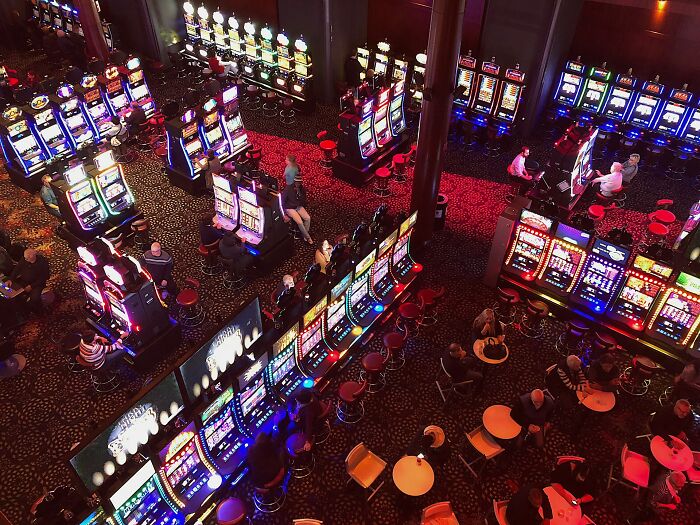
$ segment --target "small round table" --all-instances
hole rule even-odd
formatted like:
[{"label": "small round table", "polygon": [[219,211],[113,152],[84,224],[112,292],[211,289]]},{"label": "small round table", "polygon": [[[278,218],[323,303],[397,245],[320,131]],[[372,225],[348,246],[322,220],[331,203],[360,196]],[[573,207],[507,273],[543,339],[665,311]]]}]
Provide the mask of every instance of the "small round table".
[{"label": "small round table", "polygon": [[650,448],[653,456],[662,466],[671,470],[680,471],[688,471],[693,465],[694,460],[693,454],[687,444],[678,438],[671,436],[670,437],[674,444],[674,447],[669,447],[662,436],[655,436],[651,441]]},{"label": "small round table", "polygon": [[577,391],[577,396],[581,404],[587,408],[595,412],[607,412],[613,409],[616,403],[616,398],[613,392],[595,390],[590,395],[582,391]]},{"label": "small round table", "polygon": [[[553,487],[549,486],[543,489],[545,494],[548,498],[552,509],[553,516],[549,523],[552,525],[578,525],[582,517],[582,511],[579,505],[574,506],[563,498]],[[542,516],[542,509],[540,509],[540,515]]]},{"label": "small round table", "polygon": [[513,439],[519,435],[522,429],[521,425],[515,422],[510,416],[511,408],[504,405],[492,405],[485,410],[483,414],[482,419],[484,426],[489,433],[496,438],[506,440]]},{"label": "small round table", "polygon": [[392,474],[393,480],[397,488],[403,493],[410,496],[420,496],[428,492],[432,487],[434,483],[434,472],[427,460],[408,455],[403,457],[394,465]]},{"label": "small round table", "polygon": [[477,339],[473,345],[473,351],[476,357],[483,362],[489,364],[500,364],[504,362],[508,359],[509,355],[508,347],[507,347],[504,342],[503,346],[505,350],[505,356],[499,360],[491,359],[484,355],[483,351],[486,344],[485,339]]}]

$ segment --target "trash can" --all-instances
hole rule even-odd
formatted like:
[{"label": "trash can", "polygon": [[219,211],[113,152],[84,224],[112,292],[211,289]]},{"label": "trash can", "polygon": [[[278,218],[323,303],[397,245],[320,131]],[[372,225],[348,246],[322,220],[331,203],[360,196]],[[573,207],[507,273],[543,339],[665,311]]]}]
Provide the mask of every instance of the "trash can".
[{"label": "trash can", "polygon": [[445,194],[438,194],[435,212],[435,222],[434,227],[436,230],[440,230],[444,228],[445,224],[446,216],[446,212],[449,200]]}]

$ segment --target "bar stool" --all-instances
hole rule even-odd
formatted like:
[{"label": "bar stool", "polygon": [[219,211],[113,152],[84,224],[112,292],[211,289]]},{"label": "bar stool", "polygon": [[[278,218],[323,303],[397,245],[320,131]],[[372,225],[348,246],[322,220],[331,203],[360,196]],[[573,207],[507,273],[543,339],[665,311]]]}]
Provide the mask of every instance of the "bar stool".
[{"label": "bar stool", "polygon": [[335,141],[328,139],[328,132],[325,130],[321,130],[317,135],[317,139],[319,142],[319,147],[322,153],[322,158],[319,163],[323,168],[330,169],[332,166],[332,161],[336,153],[337,145]]},{"label": "bar stool", "polygon": [[67,358],[67,365],[70,372],[75,373],[81,373],[86,371],[86,369],[76,361],[79,354],[79,348],[82,337],[80,333],[69,333],[62,338],[60,344],[61,351]]},{"label": "bar stool", "polygon": [[316,425],[314,432],[314,437],[313,442],[315,446],[325,443],[330,437],[332,429],[329,419],[329,415],[333,407],[332,403],[325,401],[320,401],[322,408],[321,413],[317,416]]},{"label": "bar stool", "polygon": [[512,288],[505,288],[497,287],[497,303],[493,308],[498,320],[505,325],[510,325],[514,323],[517,307],[521,302],[521,297],[519,292]]},{"label": "bar stool", "polygon": [[415,337],[418,333],[418,329],[422,314],[421,309],[417,304],[410,302],[405,302],[398,307],[398,314],[396,322],[396,328],[397,332],[404,334],[406,338],[411,337]]},{"label": "bar stool", "polygon": [[225,288],[231,290],[239,290],[245,285],[245,274],[243,270],[238,267],[238,261],[226,258],[220,255],[219,255],[218,259],[223,269],[223,281],[222,283]]},{"label": "bar stool", "polygon": [[626,192],[626,188],[624,185],[616,190],[611,191],[612,195],[611,199],[615,207],[621,208],[624,207],[627,197]]},{"label": "bar stool", "polygon": [[207,245],[200,244],[198,248],[198,253],[203,257],[200,265],[202,273],[209,276],[218,275],[222,270],[221,264],[220,264],[218,259],[219,251],[218,249],[219,240]]},{"label": "bar stool", "polygon": [[188,328],[192,328],[201,325],[204,321],[206,314],[199,301],[199,290],[201,285],[198,280],[188,277],[185,281],[185,287],[178,294],[176,298],[176,302],[179,307],[179,312],[178,319],[182,326]]},{"label": "bar stool", "polygon": [[523,195],[527,186],[525,179],[517,176],[512,175],[508,172],[508,178],[509,190],[505,197],[505,201],[510,204],[512,203],[516,196]]},{"label": "bar stool", "polygon": [[556,350],[563,356],[567,356],[573,354],[578,354],[582,347],[584,338],[591,328],[577,319],[568,320],[566,329],[559,337],[555,345]]},{"label": "bar stool", "polygon": [[388,360],[386,364],[386,370],[391,371],[398,370],[404,366],[405,362],[405,346],[406,340],[405,335],[397,332],[389,332],[383,336],[383,346],[382,353],[386,356],[388,356]]},{"label": "bar stool", "polygon": [[544,302],[537,300],[527,299],[527,307],[519,327],[519,331],[525,336],[529,338],[539,338],[543,336],[544,332],[544,319],[549,315],[549,308]]},{"label": "bar stool", "polygon": [[407,165],[408,164],[407,160],[406,155],[402,154],[397,154],[392,156],[392,166],[394,174],[395,181],[398,183],[405,183],[407,179],[406,177],[408,168]]},{"label": "bar stool", "polygon": [[283,467],[273,480],[261,487],[254,487],[253,492],[253,498],[256,509],[264,513],[275,513],[281,509],[286,499],[286,494],[283,483],[286,472]]},{"label": "bar stool", "polygon": [[657,244],[663,247],[666,243],[666,239],[670,232],[669,227],[659,222],[652,222],[648,224],[644,237],[639,244],[639,250],[642,252],[646,252],[651,245]]},{"label": "bar stool", "polygon": [[587,361],[598,359],[602,355],[606,353],[615,353],[619,347],[617,341],[610,335],[596,331],[593,336],[593,339],[587,355]]},{"label": "bar stool", "polygon": [[220,502],[216,508],[216,515],[217,525],[240,525],[245,523],[251,525],[252,521],[248,515],[245,503],[240,499],[232,497],[228,497]]},{"label": "bar stool", "polygon": [[445,293],[445,287],[441,287],[436,290],[429,288],[425,288],[418,291],[416,295],[418,301],[422,306],[422,315],[418,325],[423,327],[427,326],[431,326],[437,323],[437,308]]},{"label": "bar stool", "polygon": [[336,409],[336,414],[339,421],[348,424],[354,424],[360,421],[363,417],[365,413],[363,399],[368,387],[368,383],[364,381],[360,383],[353,381],[348,381],[340,384],[338,390],[338,403]]},{"label": "bar stool", "polygon": [[245,157],[250,166],[252,170],[260,170],[260,164],[262,157],[262,147],[253,147],[246,151]]},{"label": "bar stool", "polygon": [[385,370],[391,355],[390,351],[385,357],[379,352],[371,352],[362,357],[361,364],[362,369],[360,373],[359,382],[367,382],[368,386],[366,390],[370,393],[375,393],[381,391],[386,385],[386,379]]},{"label": "bar stool", "polygon": [[376,181],[374,189],[374,193],[378,196],[384,198],[391,196],[391,192],[389,188],[388,182],[391,177],[391,171],[386,167],[380,167],[375,171]]},{"label": "bar stool", "polygon": [[118,374],[111,366],[106,363],[99,368],[95,369],[79,355],[76,358],[77,363],[85,369],[90,375],[92,386],[96,393],[108,393],[117,389],[120,383]]},{"label": "bar stool", "polygon": [[255,85],[251,84],[246,87],[246,100],[245,105],[248,110],[253,111],[259,111],[261,108],[261,101],[259,93],[259,88]]},{"label": "bar stool", "polygon": [[290,469],[294,478],[304,478],[309,476],[312,472],[315,465],[315,459],[312,450],[306,451],[304,448],[307,438],[303,432],[298,432],[288,437],[285,443],[286,448],[290,461]]},{"label": "bar stool", "polygon": [[663,209],[658,209],[651,213],[647,216],[650,221],[663,224],[667,226],[672,225],[676,220],[675,214],[666,208],[661,208]]},{"label": "bar stool", "polygon": [[595,235],[600,235],[600,225],[605,216],[605,209],[602,205],[598,204],[594,204],[589,207],[587,212],[588,218],[592,220],[594,224],[594,231]]},{"label": "bar stool", "polygon": [[279,112],[280,120],[281,124],[290,125],[296,122],[296,112],[294,108],[294,101],[290,98],[282,98],[282,107]]},{"label": "bar stool", "polygon": [[503,136],[498,127],[489,123],[486,132],[486,142],[484,151],[484,155],[487,157],[494,158],[500,156],[502,149],[501,145]]},{"label": "bar stool", "polygon": [[682,148],[678,148],[673,151],[673,157],[671,163],[666,170],[665,175],[667,179],[674,181],[678,181],[682,180],[684,174],[686,173],[691,156],[690,152],[686,151]]},{"label": "bar stool", "polygon": [[267,118],[275,118],[278,114],[278,103],[277,101],[278,97],[276,93],[272,91],[265,91],[262,96],[263,100],[262,106],[263,116]]},{"label": "bar stool", "polygon": [[149,237],[150,223],[149,219],[137,219],[131,223],[131,229],[134,234],[133,241],[136,248],[142,251],[148,250],[150,247],[150,239]]},{"label": "bar stool", "polygon": [[659,367],[654,361],[644,356],[635,356],[632,360],[632,366],[626,368],[620,376],[620,388],[628,394],[636,396],[644,396],[648,391],[652,377]]}]

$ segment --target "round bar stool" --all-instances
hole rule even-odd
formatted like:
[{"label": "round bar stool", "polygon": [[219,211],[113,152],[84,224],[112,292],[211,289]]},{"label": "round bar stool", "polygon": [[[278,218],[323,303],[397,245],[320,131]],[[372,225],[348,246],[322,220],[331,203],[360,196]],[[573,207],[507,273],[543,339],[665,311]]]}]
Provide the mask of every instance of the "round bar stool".
[{"label": "round bar stool", "polygon": [[86,369],[76,361],[79,354],[79,348],[82,337],[80,333],[69,333],[62,338],[60,344],[61,351],[67,358],[67,365],[70,372],[75,373],[81,373],[86,371]]},{"label": "round bar stool", "polygon": [[676,222],[676,217],[674,213],[667,209],[663,208],[664,209],[658,209],[648,215],[648,219],[653,223],[660,223],[669,226]]},{"label": "round bar stool", "polygon": [[150,249],[150,240],[149,236],[150,226],[150,221],[147,219],[139,219],[132,222],[131,229],[134,234],[133,242],[135,247],[140,250],[144,251]]},{"label": "round bar stool", "polygon": [[303,432],[298,432],[288,437],[285,443],[286,448],[290,462],[290,467],[293,477],[298,478],[304,478],[309,476],[312,472],[315,465],[315,459],[312,450],[306,451],[304,448],[307,438]]},{"label": "round bar stool", "polygon": [[651,245],[657,244],[662,247],[665,246],[666,239],[670,232],[669,227],[659,222],[652,222],[648,224],[644,237],[639,244],[639,250],[643,252],[647,251]]},{"label": "round bar stool", "polygon": [[606,353],[615,353],[619,347],[617,341],[610,335],[596,331],[594,334],[587,356],[588,361],[597,359],[602,355]]},{"label": "round bar stool", "polygon": [[596,235],[600,235],[599,227],[601,223],[605,216],[605,209],[602,205],[598,204],[594,204],[588,207],[587,214],[588,218],[592,220],[594,225],[594,231]]},{"label": "round bar stool", "polygon": [[662,406],[666,405],[672,398],[674,390],[674,386],[673,385],[668,387],[659,395],[658,402],[661,407]]},{"label": "round bar stool", "polygon": [[273,480],[261,487],[254,487],[253,492],[253,500],[257,510],[264,513],[275,513],[281,509],[286,499],[286,494],[283,483],[286,472],[283,467]]},{"label": "round bar stool", "polygon": [[406,340],[405,335],[397,332],[389,332],[383,336],[383,348],[382,352],[384,355],[389,357],[386,366],[386,370],[391,371],[398,370],[404,366],[405,362],[405,344]]},{"label": "round bar stool", "polygon": [[333,407],[332,403],[325,401],[321,401],[322,411],[317,417],[316,424],[314,431],[314,437],[313,442],[315,446],[325,443],[330,437],[332,429],[329,419],[329,415]]},{"label": "round bar stool", "polygon": [[682,180],[684,174],[686,173],[691,156],[690,152],[686,151],[682,148],[678,148],[673,151],[672,160],[665,173],[666,178],[673,181],[678,181]]},{"label": "round bar stool", "polygon": [[320,162],[321,166],[326,169],[330,169],[332,166],[332,161],[335,155],[337,147],[336,142],[332,140],[327,139],[323,140],[319,143],[319,148],[321,149],[323,156],[322,160]]},{"label": "round bar stool", "polygon": [[379,167],[375,172],[376,182],[373,190],[376,195],[383,198],[391,196],[391,191],[390,191],[388,182],[391,177],[391,170],[386,167]]},{"label": "round bar stool", "polygon": [[429,288],[425,288],[418,291],[416,295],[418,301],[422,306],[422,315],[418,325],[423,326],[431,326],[437,323],[437,308],[445,292],[445,288],[443,287],[436,290]]},{"label": "round bar stool", "polygon": [[386,379],[385,370],[391,355],[390,351],[385,357],[379,352],[370,352],[362,358],[361,363],[360,382],[368,382],[367,392],[374,393],[381,391],[386,385]]},{"label": "round bar stool", "polygon": [[528,299],[526,310],[519,327],[519,331],[525,336],[529,338],[539,338],[543,336],[544,332],[544,319],[549,315],[549,308],[543,301]]},{"label": "round bar stool", "polygon": [[620,377],[620,388],[628,394],[636,396],[644,396],[648,391],[652,377],[659,367],[654,361],[644,356],[635,356],[632,360],[632,366],[626,368],[622,373]]},{"label": "round bar stool", "polygon": [[96,393],[108,393],[117,389],[120,384],[118,373],[107,363],[103,364],[99,369],[92,368],[90,364],[85,361],[79,354],[76,358],[77,363],[85,369],[90,375],[91,381],[93,388]]},{"label": "round bar stool", "polygon": [[259,111],[261,108],[261,101],[259,93],[259,88],[255,85],[247,85],[246,92],[246,108],[251,111]]},{"label": "round bar stool", "polygon": [[218,275],[223,270],[218,258],[219,252],[218,248],[219,240],[218,240],[213,243],[208,245],[204,245],[200,244],[198,248],[198,253],[202,256],[201,267],[202,273],[209,276]]},{"label": "round bar stool", "polygon": [[280,122],[285,125],[290,125],[296,123],[296,112],[294,108],[294,101],[290,98],[282,98],[282,107],[279,112]]},{"label": "round bar stool", "polygon": [[504,288],[498,287],[497,292],[497,303],[494,308],[497,319],[505,325],[511,325],[515,320],[517,305],[521,303],[521,297],[519,292],[512,288]]},{"label": "round bar stool", "polygon": [[362,398],[363,398],[367,390],[368,384],[365,380],[361,383],[353,381],[347,381],[339,385],[338,392],[338,402],[336,410],[336,414],[339,421],[348,424],[353,424],[359,422],[363,417],[365,412]]},{"label": "round bar stool", "polygon": [[255,147],[251,148],[246,152],[245,157],[247,161],[250,165],[251,169],[256,170],[260,170],[260,164],[262,157],[262,147]]},{"label": "round bar stool", "polygon": [[216,508],[216,519],[217,525],[237,525],[246,524],[251,525],[252,521],[248,515],[245,503],[240,499],[232,497],[228,497],[220,502]]},{"label": "round bar stool", "polygon": [[555,345],[556,350],[562,355],[566,356],[579,353],[583,344],[583,340],[590,329],[587,325],[577,319],[568,320],[566,329],[559,337]]},{"label": "round bar stool", "polygon": [[408,164],[406,155],[402,154],[397,154],[392,156],[392,169],[393,167],[395,181],[398,183],[405,183],[407,179],[406,174],[407,176]]},{"label": "round bar stool", "polygon": [[404,302],[398,309],[398,315],[396,321],[396,330],[400,333],[404,334],[406,338],[416,336],[418,333],[418,329],[422,314],[421,309],[417,304],[410,302]]},{"label": "round bar stool", "polygon": [[278,97],[276,93],[272,91],[265,91],[262,96],[263,101],[262,108],[263,116],[267,118],[273,118],[277,117],[278,113]]},{"label": "round bar stool", "polygon": [[196,279],[188,278],[185,281],[186,287],[179,292],[176,298],[176,302],[179,307],[179,312],[178,319],[182,326],[188,328],[192,328],[201,325],[204,321],[206,314],[199,301],[199,293],[200,283]]},{"label": "round bar stool", "polygon": [[621,208],[625,206],[626,198],[627,200],[626,189],[624,185],[619,188],[610,192],[614,195],[611,197],[613,203],[616,207]]}]

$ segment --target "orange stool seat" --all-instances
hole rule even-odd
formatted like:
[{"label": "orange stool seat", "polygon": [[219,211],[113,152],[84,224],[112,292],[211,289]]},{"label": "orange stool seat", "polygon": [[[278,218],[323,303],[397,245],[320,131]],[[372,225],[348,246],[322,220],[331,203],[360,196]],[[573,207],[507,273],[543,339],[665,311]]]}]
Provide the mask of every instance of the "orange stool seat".
[{"label": "orange stool seat", "polygon": [[199,300],[199,295],[197,291],[193,289],[187,288],[179,292],[176,299],[177,304],[182,307],[191,307],[197,304]]},{"label": "orange stool seat", "polygon": [[[340,400],[346,403],[351,403],[355,402],[362,393],[363,384],[358,382],[352,381],[348,381],[343,383],[339,386],[338,393]],[[360,393],[358,396],[358,391]]]}]

